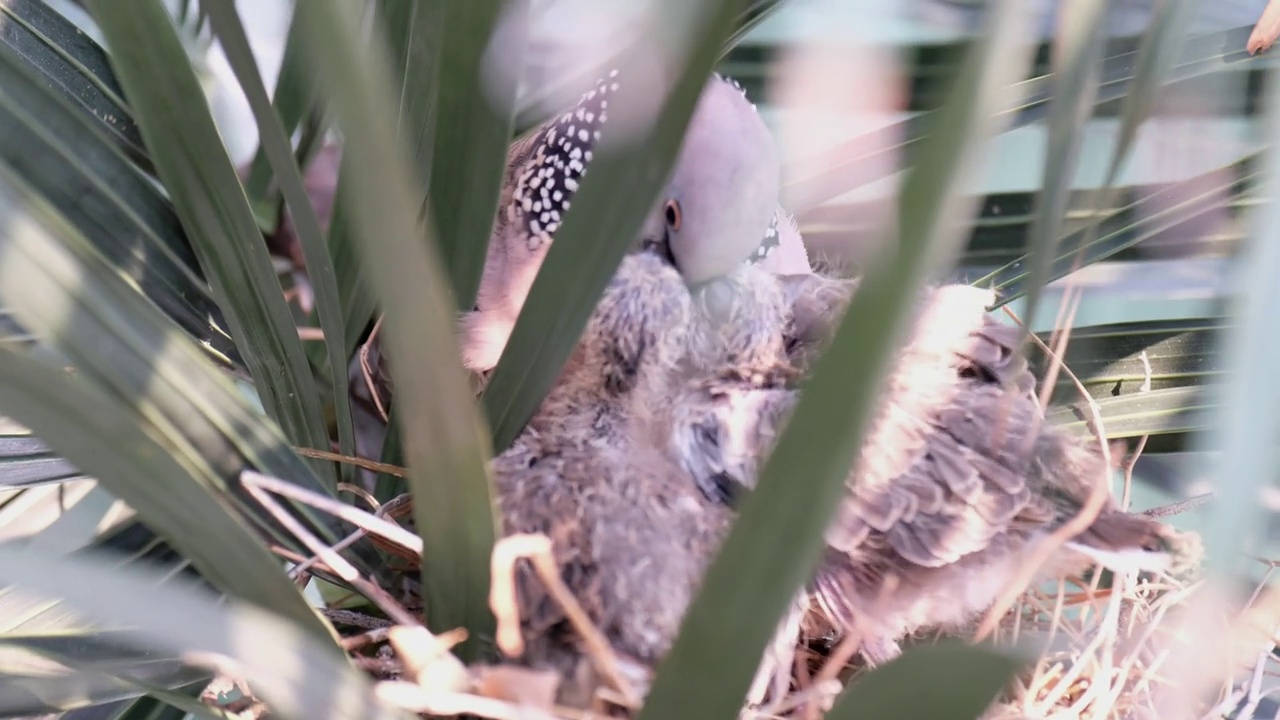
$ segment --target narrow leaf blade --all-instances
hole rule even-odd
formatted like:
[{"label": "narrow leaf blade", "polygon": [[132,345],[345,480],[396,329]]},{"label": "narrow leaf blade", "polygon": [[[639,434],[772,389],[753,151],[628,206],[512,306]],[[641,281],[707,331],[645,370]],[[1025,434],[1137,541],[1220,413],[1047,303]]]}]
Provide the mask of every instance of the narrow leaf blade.
[{"label": "narrow leaf blade", "polygon": [[[673,168],[686,129],[722,44],[742,3],[738,0],[709,1],[698,11],[703,23],[689,39],[689,52],[678,79],[650,127],[625,147],[605,147],[598,149],[549,252],[534,281],[504,351],[486,386],[483,403],[493,431],[494,447],[500,451],[510,445],[551,388],[578,339],[603,290],[635,238]],[[629,116],[627,104],[644,100],[622,90],[609,113]],[[646,52],[636,50],[621,62],[624,78],[628,67],[641,68]]]},{"label": "narrow leaf blade", "polygon": [[[520,74],[510,69],[522,67],[530,2],[523,0],[440,0],[436,18],[446,29],[441,38],[436,110],[437,132],[449,141],[436,144],[432,153],[428,200],[435,225],[435,237],[459,307],[471,307],[478,289],[498,199],[512,129],[515,97]],[[495,70],[495,60],[500,59],[507,71]]]},{"label": "narrow leaf blade", "polygon": [[[976,720],[1024,663],[1026,659],[989,648],[967,646],[951,640],[932,646],[913,647],[895,660],[854,681],[827,715],[828,720],[912,720],[923,717],[939,720]],[[921,682],[929,683],[929,692],[921,693]]]},{"label": "narrow leaf blade", "polygon": [[370,681],[329,646],[286,621],[248,605],[234,601],[219,603],[217,598],[205,592],[164,584],[155,573],[113,567],[108,557],[64,558],[23,551],[0,553],[0,579],[27,590],[63,599],[88,617],[104,622],[129,626],[150,645],[175,653],[204,653],[232,659],[282,718],[320,720],[359,717],[379,720],[405,717],[377,699]]},{"label": "narrow leaf blade", "polygon": [[[126,6],[100,0],[88,3],[109,42],[112,62],[126,92],[163,183],[194,246],[218,303],[227,314],[233,336],[246,360],[265,407],[295,445],[326,449],[328,441],[316,385],[263,240],[204,98],[203,91],[167,12],[159,0],[139,0]],[[313,460],[308,462],[331,488],[337,481],[332,464]]]},{"label": "narrow leaf blade", "polygon": [[767,642],[795,593],[811,576],[822,552],[824,531],[838,506],[861,440],[868,429],[883,376],[909,316],[909,304],[928,273],[952,261],[960,249],[961,191],[972,176],[979,151],[998,127],[994,118],[1030,56],[1020,37],[1025,32],[1026,4],[1017,2],[995,2],[986,11],[989,25],[973,46],[916,167],[909,175],[899,200],[899,236],[866,272],[831,344],[819,361],[784,432],[762,469],[758,484],[743,502],[741,512],[721,550],[704,575],[702,588],[683,620],[679,636],[658,673],[640,718],[683,717],[736,718]]},{"label": "narrow leaf blade", "polygon": [[414,499],[415,521],[424,541],[423,580],[429,626],[440,631],[464,626],[472,640],[463,653],[477,653],[480,639],[493,636],[493,619],[487,607],[490,556],[494,540],[496,520],[487,465],[491,453],[459,356],[454,334],[455,309],[434,246],[417,241],[418,191],[400,144],[396,142],[390,77],[385,58],[362,50],[348,30],[355,24],[354,6],[335,0],[318,0],[299,6],[298,22],[304,22],[306,45],[346,136],[345,158],[351,229],[384,309],[383,338],[390,357],[397,359],[396,394]]},{"label": "narrow leaf blade", "polygon": [[[233,2],[225,0],[209,0],[202,5],[223,47],[224,52],[247,98],[258,125],[262,146],[290,211],[306,264],[307,274],[315,293],[315,303],[324,337],[335,409],[340,452],[345,455],[355,455],[354,433],[348,388],[347,359],[343,344],[344,321],[336,274],[318,219],[292,152],[292,146],[279,118],[273,109]],[[328,450],[327,435],[325,444],[315,449]]]}]

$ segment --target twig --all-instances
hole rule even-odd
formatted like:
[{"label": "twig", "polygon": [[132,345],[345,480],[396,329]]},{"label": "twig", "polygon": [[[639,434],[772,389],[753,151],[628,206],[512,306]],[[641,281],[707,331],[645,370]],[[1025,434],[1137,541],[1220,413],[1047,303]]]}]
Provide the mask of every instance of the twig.
[{"label": "twig", "polygon": [[[1040,406],[1047,407],[1057,380],[1058,371],[1065,370],[1078,384],[1079,382],[1066,367],[1063,357],[1066,344],[1070,336],[1072,325],[1083,293],[1073,284],[1069,284],[1064,294],[1050,339],[1053,350],[1028,329],[1028,334],[1047,355],[1051,362],[1047,368],[1040,397]],[[1006,305],[1006,313],[1016,317]]]},{"label": "twig", "polygon": [[[1101,410],[1084,385],[1074,373],[1063,363],[1059,360],[1055,360],[1050,367],[1051,372],[1056,368],[1066,375],[1085,401],[1090,411],[1091,418],[1097,423],[1101,424]],[[1052,359],[1060,357],[1033,332],[1028,335],[1036,345]],[[1104,440],[1100,440],[1101,448],[1107,466],[1111,467],[1110,450]],[[1020,326],[1023,321],[1007,306],[1001,309]],[[1052,388],[1052,384],[1046,381],[1045,386]]]},{"label": "twig", "polygon": [[[412,496],[405,494],[395,498],[388,502],[377,507],[373,517],[380,519],[387,516],[393,516],[410,503]],[[342,551],[370,533],[366,530],[361,528],[356,530],[332,546],[335,551]],[[302,560],[291,572],[298,573],[306,571],[319,559],[314,557]],[[397,555],[400,549],[398,545],[382,548]],[[421,553],[414,553],[413,557],[418,557]],[[375,544],[378,544],[378,538],[375,537]]]},{"label": "twig", "polygon": [[307,568],[317,570],[337,578],[338,574],[335,570],[322,561],[313,556],[309,556],[296,552],[289,548],[273,544],[268,547],[270,551],[281,558],[297,565],[304,563],[308,563]]},{"label": "twig", "polygon": [[351,661],[361,669],[375,674],[383,676],[402,673],[404,669],[403,664],[399,659],[387,657],[373,657],[356,655]]},{"label": "twig", "polygon": [[375,628],[359,634],[341,638],[341,645],[345,652],[351,652],[367,645],[381,643],[388,639],[392,625],[389,624],[385,627]]},{"label": "twig", "polygon": [[304,447],[292,446],[293,451],[298,454],[307,457],[354,465],[365,469],[402,478],[407,477],[407,469],[403,467],[379,462],[357,456],[352,456]]},{"label": "twig", "polygon": [[355,495],[366,502],[370,510],[377,512],[381,505],[374,495],[362,486],[344,482],[340,482],[335,486],[338,492],[344,492]]},{"label": "twig", "polygon": [[[1082,716],[1084,708],[1093,703],[1107,685],[1096,680],[1112,677],[1115,645],[1118,639],[1118,624],[1123,594],[1113,588],[1107,611],[1101,618],[1101,627],[1096,631],[1093,641],[1083,654],[1096,660],[1100,666],[1094,674],[1095,679],[1071,706],[1070,710],[1075,710],[1078,716]],[[1074,682],[1073,672],[1078,676],[1082,671],[1083,664],[1077,664],[1068,671],[1059,690],[1064,694],[1069,684]],[[1127,581],[1127,577],[1116,573],[1113,577],[1113,581],[1118,587]],[[1094,714],[1103,717],[1109,717],[1110,713],[1104,708],[1094,707]]]},{"label": "twig", "polygon": [[470,688],[471,680],[465,665],[451,653],[452,648],[467,638],[467,632],[460,628],[436,635],[420,625],[405,626],[401,625],[388,629],[388,640],[405,667],[406,673],[414,678],[418,686],[431,692],[461,692]]},{"label": "twig", "polygon": [[[1066,581],[1060,579],[1057,585],[1057,591],[1055,595],[1055,601],[1046,638],[1043,645],[1047,648],[1051,646],[1062,626],[1062,616],[1065,604]],[[1047,656],[1042,655],[1037,662],[1032,684],[1028,687],[1029,696],[1033,698],[1039,691],[1034,689],[1036,680],[1041,678],[1046,666]]]},{"label": "twig", "polygon": [[810,661],[820,656],[804,644],[798,644],[796,653],[793,658],[793,678],[797,689],[802,691],[810,685],[812,681],[812,674],[809,668]]},{"label": "twig", "polygon": [[497,621],[496,642],[503,653],[510,657],[517,657],[524,651],[515,581],[515,562],[520,559],[529,560],[552,599],[561,607],[570,623],[582,638],[587,654],[603,678],[626,700],[629,707],[639,707],[639,699],[627,680],[622,676],[616,655],[605,636],[594,624],[561,578],[553,556],[550,537],[540,534],[514,534],[496,542],[491,557],[491,581],[490,606]]},{"label": "twig", "polygon": [[421,538],[396,524],[337,500],[306,489],[294,484],[246,469],[241,475],[242,482],[247,485],[262,489],[283,497],[298,501],[329,513],[370,533],[379,536],[412,552],[420,555],[424,548]]},{"label": "twig", "polygon": [[[1077,661],[1070,666],[1058,680],[1057,687],[1046,695],[1042,702],[1045,707],[1053,707],[1068,691],[1083,671],[1084,663]],[[1088,644],[1078,654],[1081,658],[1093,656],[1105,640],[1105,632],[1100,631],[1095,634]]]},{"label": "twig", "polygon": [[797,643],[806,608],[808,593],[803,591],[792,602],[789,610],[780,623],[762,657],[746,698],[746,704],[750,706],[760,706],[768,696],[773,702],[786,696],[791,686]]},{"label": "twig", "polygon": [[[982,641],[992,632],[999,621],[1031,582],[1045,561],[1064,544],[1085,530],[1098,516],[1110,494],[1108,484],[1101,478],[1096,478],[1088,498],[1077,514],[1039,543],[1012,582],[1007,585],[990,609],[973,637],[975,641]],[[1033,333],[1029,336],[1045,351],[1051,353],[1052,365],[1059,365],[1086,398],[1092,419],[1090,427],[1099,443],[1105,467],[1111,468],[1110,452],[1106,442],[1100,410],[1080,381],[1060,360],[1061,356],[1051,350]],[[1015,315],[1006,308],[1006,312],[1016,319]]]},{"label": "twig", "polygon": [[[1149,435],[1145,434],[1138,439],[1134,449],[1126,458],[1122,464],[1123,478],[1123,485],[1122,496],[1120,505],[1122,510],[1129,511],[1133,474],[1136,463],[1141,456],[1149,439]],[[1152,380],[1152,371],[1150,361],[1145,350],[1139,355],[1144,368],[1144,380],[1138,391],[1139,394],[1147,393],[1151,390]]]},{"label": "twig", "polygon": [[[1154,611],[1136,645],[1140,647],[1152,641],[1171,608],[1180,605],[1200,588],[1200,583],[1187,586],[1177,587],[1155,599],[1151,606]],[[1158,652],[1132,685],[1132,694],[1150,692],[1149,687],[1156,683],[1165,682],[1157,674],[1172,655],[1171,648],[1165,647]],[[1136,662],[1136,657],[1132,657],[1122,668],[1122,672],[1127,678]]]},{"label": "twig", "polygon": [[[853,658],[862,648],[867,635],[856,620],[852,627],[846,628],[846,634],[828,656],[825,662],[813,676],[813,685],[820,686],[837,680],[841,671],[845,669]],[[872,617],[882,616],[901,583],[901,578],[896,574],[889,574],[884,577],[870,610],[865,616]],[[804,716],[810,720],[814,720],[820,715],[820,709],[815,705],[808,705]]]},{"label": "twig", "polygon": [[337,552],[318,539],[264,489],[246,475],[273,480],[252,471],[244,471],[241,476],[245,490],[286,529],[332,569],[335,574],[378,605],[391,619],[399,624],[410,625],[420,624],[416,617],[407,611],[383,589],[361,577],[358,571]]},{"label": "twig", "polygon": [[332,623],[371,630],[384,630],[392,625],[391,621],[345,609],[322,609],[321,614]]},{"label": "twig", "polygon": [[1236,716],[1240,720],[1252,720],[1264,695],[1262,691],[1263,671],[1275,647],[1273,643],[1259,654],[1254,666],[1248,692],[1246,696],[1247,700],[1246,704]]},{"label": "twig", "polygon": [[1024,616],[1023,607],[1021,606],[1014,611],[1014,621],[1010,633],[1010,642],[1016,644],[1020,641],[1023,631]]},{"label": "twig", "polygon": [[[819,683],[837,679],[840,673],[859,650],[867,634],[855,623],[836,647],[828,656],[827,660],[814,676],[812,681]],[[893,596],[901,583],[900,577],[896,574],[888,574],[884,578],[869,612],[865,614],[870,617],[882,616],[887,607],[893,600]]]},{"label": "twig", "polygon": [[369,358],[370,347],[378,336],[383,319],[380,315],[366,341],[362,346],[359,354],[359,358],[362,375],[375,407],[384,423],[389,423],[389,415],[383,404],[375,382],[372,376],[372,370]]},{"label": "twig", "polygon": [[499,720],[554,720],[556,716],[538,708],[513,704],[509,702],[467,693],[428,691],[411,682],[401,681],[382,681],[375,686],[376,694],[384,701],[416,713],[427,714],[433,716],[474,716]]},{"label": "twig", "polygon": [[1230,713],[1234,709],[1244,700],[1247,690],[1242,688],[1227,696],[1222,702],[1215,706],[1208,712],[1202,716],[1202,720],[1219,720]]},{"label": "twig", "polygon": [[1214,498],[1214,492],[1208,492],[1169,504],[1152,508],[1142,511],[1138,514],[1156,519],[1173,516],[1195,509],[1205,504]]},{"label": "twig", "polygon": [[812,682],[817,685],[836,680],[841,672],[858,652],[865,634],[855,628],[845,635],[828,656],[826,661],[814,676]]},{"label": "twig", "polygon": [[828,680],[821,682],[817,682],[802,690],[795,692],[764,708],[757,710],[749,710],[744,714],[748,718],[768,718],[779,717],[802,706],[821,706],[829,704],[834,697],[840,694],[843,688],[842,684],[837,680]]}]

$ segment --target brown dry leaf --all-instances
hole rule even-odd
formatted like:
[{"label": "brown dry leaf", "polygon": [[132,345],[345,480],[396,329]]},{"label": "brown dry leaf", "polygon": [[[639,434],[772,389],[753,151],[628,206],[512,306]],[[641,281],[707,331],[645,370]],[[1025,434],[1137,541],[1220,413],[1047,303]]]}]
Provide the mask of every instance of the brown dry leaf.
[{"label": "brown dry leaf", "polygon": [[553,709],[559,688],[560,679],[557,672],[506,665],[474,667],[474,692],[484,697],[507,701],[518,705],[532,707],[549,711]]},{"label": "brown dry leaf", "polygon": [[1270,0],[1255,26],[1248,40],[1246,49],[1252,55],[1270,48],[1280,35],[1280,0]]}]

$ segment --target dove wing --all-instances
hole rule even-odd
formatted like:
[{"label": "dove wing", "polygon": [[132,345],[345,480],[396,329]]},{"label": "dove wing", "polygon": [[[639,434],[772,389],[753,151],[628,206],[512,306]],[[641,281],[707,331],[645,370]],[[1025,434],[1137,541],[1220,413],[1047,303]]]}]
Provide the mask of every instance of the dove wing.
[{"label": "dove wing", "polygon": [[888,390],[848,484],[848,492],[826,537],[832,549],[852,556],[889,550],[902,560],[921,567],[940,567],[987,548],[995,537],[1015,523],[1047,521],[1046,511],[1033,496],[1027,481],[1044,416],[1031,394],[1035,382],[1019,349],[1020,329],[1000,324],[984,312],[991,296],[972,287],[954,286],[929,291],[909,341],[897,360],[888,382]]}]

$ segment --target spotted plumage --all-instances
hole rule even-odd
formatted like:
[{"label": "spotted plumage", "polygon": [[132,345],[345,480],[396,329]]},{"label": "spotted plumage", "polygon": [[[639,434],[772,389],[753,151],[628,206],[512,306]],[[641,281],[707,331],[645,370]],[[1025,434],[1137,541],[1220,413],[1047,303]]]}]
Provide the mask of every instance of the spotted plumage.
[{"label": "spotted plumage", "polygon": [[[593,150],[602,137],[608,117],[610,99],[621,89],[618,70],[614,69],[581,97],[576,106],[545,124],[530,139],[532,152],[516,175],[510,200],[503,210],[509,223],[524,228],[528,250],[534,251],[551,242],[568,211],[593,158]],[[747,262],[758,263],[767,260],[780,243],[779,227],[791,222],[780,208],[765,230],[759,248],[748,257]],[[715,73],[713,77],[732,86],[747,98],[745,88],[734,79]]]},{"label": "spotted plumage", "polygon": [[786,218],[780,218],[778,213],[771,220],[764,237],[760,245],[752,254],[748,259],[748,263],[761,263],[767,260],[780,246],[779,222],[786,222]]},{"label": "spotted plumage", "polygon": [[[746,261],[752,264],[764,263],[774,256],[784,243],[784,232],[787,245],[791,245],[803,254],[803,247],[800,239],[799,232],[789,214],[779,207],[772,218],[760,245]],[[744,86],[734,78],[716,73],[715,76],[738,90],[744,98],[750,99]],[[799,267],[778,269],[784,272],[803,272]],[[756,110],[756,105],[752,102],[751,109]]]},{"label": "spotted plumage", "polygon": [[[723,75],[717,72],[718,73],[713,73],[715,77],[727,83],[736,89],[742,94],[744,98],[749,98],[745,88],[739,81],[729,76]],[[756,106],[752,103],[753,110]]]},{"label": "spotted plumage", "polygon": [[528,250],[533,251],[550,241],[559,228],[593,156],[593,148],[603,135],[601,129],[608,120],[609,100],[620,88],[617,78],[618,70],[612,70],[608,77],[598,81],[593,89],[584,94],[576,106],[543,126],[534,136],[531,155],[515,177],[515,185],[505,211],[508,221],[521,226],[526,234]]}]

